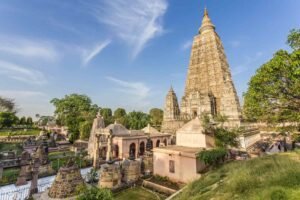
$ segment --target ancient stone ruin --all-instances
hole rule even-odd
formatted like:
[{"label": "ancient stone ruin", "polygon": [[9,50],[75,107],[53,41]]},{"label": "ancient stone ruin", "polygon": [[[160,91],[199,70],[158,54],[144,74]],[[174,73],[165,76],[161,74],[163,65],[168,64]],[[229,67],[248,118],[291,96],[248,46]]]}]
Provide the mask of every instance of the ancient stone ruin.
[{"label": "ancient stone ruin", "polygon": [[79,167],[75,164],[74,160],[69,160],[69,161],[66,166],[60,168],[51,187],[50,188],[48,193],[49,197],[54,198],[67,198],[72,197],[76,195],[76,189],[81,185],[85,184],[83,179],[80,173]]}]

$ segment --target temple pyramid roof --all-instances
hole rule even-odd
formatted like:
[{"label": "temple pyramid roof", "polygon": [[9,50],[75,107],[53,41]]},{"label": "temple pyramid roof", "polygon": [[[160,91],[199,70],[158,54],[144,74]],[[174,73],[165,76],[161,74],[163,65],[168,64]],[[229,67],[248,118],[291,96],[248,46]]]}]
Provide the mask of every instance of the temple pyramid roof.
[{"label": "temple pyramid roof", "polygon": [[149,124],[144,128],[141,130],[145,132],[143,133],[152,134],[159,134],[160,132],[156,129],[154,128]]}]

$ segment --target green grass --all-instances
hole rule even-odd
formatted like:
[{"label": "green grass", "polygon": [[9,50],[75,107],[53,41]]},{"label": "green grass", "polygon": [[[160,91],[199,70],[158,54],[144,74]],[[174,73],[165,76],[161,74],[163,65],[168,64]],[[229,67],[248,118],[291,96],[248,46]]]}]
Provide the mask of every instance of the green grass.
[{"label": "green grass", "polygon": [[39,135],[40,131],[39,129],[27,129],[25,132],[24,129],[16,130],[9,130],[3,129],[1,130],[0,131],[0,136],[7,136],[11,135],[12,136],[27,135]]},{"label": "green grass", "polygon": [[68,151],[64,152],[55,152],[49,153],[49,160],[51,161],[51,165],[53,169],[57,171],[59,168],[60,167],[66,164],[70,158],[75,158],[75,161],[78,166],[82,168],[88,167],[92,165],[92,160],[88,160],[81,158],[81,159],[77,156],[75,156],[74,152]]},{"label": "green grass", "polygon": [[114,200],[160,200],[160,197],[140,187],[135,187],[137,188],[133,188],[127,189],[119,193],[114,196]]},{"label": "green grass", "polygon": [[274,200],[289,200],[300,199],[300,152],[291,152],[275,155],[267,156],[246,161],[237,161],[226,164],[223,166],[206,174],[201,178],[189,184],[185,190],[180,195],[176,197],[176,200],[199,200],[197,199],[206,200],[210,199],[219,200],[263,200],[267,199]]},{"label": "green grass", "polygon": [[9,150],[16,151],[17,153],[17,155],[20,155],[22,153],[23,147],[22,149],[22,144],[20,143],[1,143],[0,141],[0,152],[7,151],[11,151]]},{"label": "green grass", "polygon": [[4,185],[12,183],[15,183],[19,174],[20,169],[18,168],[8,168],[3,170],[3,175],[1,180],[0,178],[0,185]]}]

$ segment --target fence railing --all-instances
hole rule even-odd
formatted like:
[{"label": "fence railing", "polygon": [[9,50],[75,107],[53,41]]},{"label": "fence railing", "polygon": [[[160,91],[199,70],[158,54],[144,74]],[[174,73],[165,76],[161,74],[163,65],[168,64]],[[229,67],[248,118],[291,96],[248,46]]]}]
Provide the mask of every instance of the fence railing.
[{"label": "fence railing", "polygon": [[[21,188],[6,192],[1,192],[0,195],[0,200],[23,200],[27,197],[29,193],[30,185],[29,186]],[[42,192],[44,191],[51,186],[51,182],[45,182],[47,183],[39,184],[38,187],[38,192]]]}]

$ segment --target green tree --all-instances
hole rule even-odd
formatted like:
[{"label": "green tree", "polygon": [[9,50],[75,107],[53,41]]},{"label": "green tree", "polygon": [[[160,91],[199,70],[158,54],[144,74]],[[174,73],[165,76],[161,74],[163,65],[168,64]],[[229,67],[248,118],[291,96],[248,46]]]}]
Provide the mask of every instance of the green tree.
[{"label": "green tree", "polygon": [[127,116],[128,124],[127,128],[138,130],[144,128],[149,122],[150,124],[150,116],[148,114],[138,111],[129,112]]},{"label": "green tree", "polygon": [[114,112],[114,118],[117,119],[121,118],[126,116],[126,110],[123,108],[117,108]]},{"label": "green tree", "polygon": [[87,139],[89,138],[92,127],[92,122],[90,121],[83,121],[85,122],[81,122],[80,125],[79,129],[80,133],[80,139]]},{"label": "green tree", "polygon": [[22,125],[26,125],[26,117],[24,116],[20,118],[19,124]]},{"label": "green tree", "polygon": [[13,99],[11,99],[5,98],[0,96],[0,112],[11,112],[15,113],[16,111],[16,105]]},{"label": "green tree", "polygon": [[70,136],[69,140],[72,142],[77,139],[79,138],[80,130],[79,131],[80,124],[81,122],[88,121],[92,121],[94,118],[99,109],[99,108],[96,104],[92,104],[91,100],[88,96],[84,95],[76,94],[69,94],[71,95],[66,95],[64,98],[60,99],[55,98],[51,100],[51,102],[55,107],[55,115],[57,119],[61,124],[62,125],[67,126],[70,132]]},{"label": "green tree", "polygon": [[28,117],[26,121],[26,124],[30,126],[34,125],[33,124],[33,121],[31,117]]},{"label": "green tree", "polygon": [[152,108],[149,113],[151,122],[152,125],[156,127],[160,127],[162,123],[163,119],[163,110],[162,110],[158,108]]},{"label": "green tree", "polygon": [[78,196],[76,199],[77,200],[113,200],[113,196],[111,191],[108,189],[96,188],[98,187],[92,186],[93,187],[82,186],[77,190],[79,195]]},{"label": "green tree", "polygon": [[230,147],[238,147],[239,145],[239,141],[238,137],[239,135],[239,130],[237,129],[227,129],[222,127],[218,127],[214,129],[215,143],[217,147],[225,148]]},{"label": "green tree", "polygon": [[102,108],[100,112],[100,113],[103,117],[104,118],[104,122],[106,126],[112,123],[114,123],[114,119],[112,115],[112,110],[109,108]]},{"label": "green tree", "polygon": [[4,127],[8,128],[12,127],[13,123],[14,125],[17,120],[18,119],[14,113],[10,112],[0,112],[0,128],[6,128]]},{"label": "green tree", "polygon": [[291,33],[288,35],[287,43],[291,48],[295,50],[299,50],[300,48],[300,29],[293,29],[289,32]]},{"label": "green tree", "polygon": [[[281,49],[275,53],[272,59],[260,67],[250,81],[248,90],[244,95],[244,106],[243,111],[246,118],[250,121],[262,121],[271,123],[275,123],[291,121],[300,121],[300,50],[298,49],[290,53]],[[292,32],[293,36],[289,35],[290,41],[291,47],[295,49],[297,42],[291,42],[292,40],[296,41],[296,37]],[[298,34],[297,33],[299,42],[300,34]]]}]

